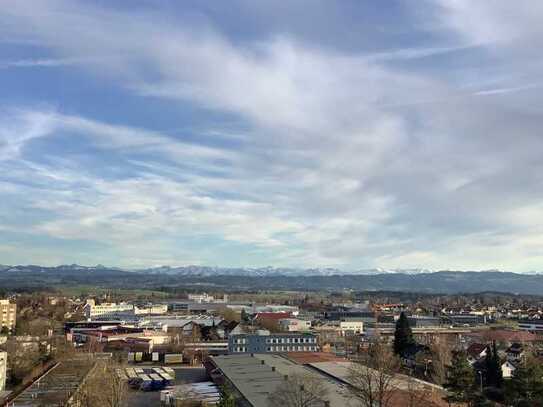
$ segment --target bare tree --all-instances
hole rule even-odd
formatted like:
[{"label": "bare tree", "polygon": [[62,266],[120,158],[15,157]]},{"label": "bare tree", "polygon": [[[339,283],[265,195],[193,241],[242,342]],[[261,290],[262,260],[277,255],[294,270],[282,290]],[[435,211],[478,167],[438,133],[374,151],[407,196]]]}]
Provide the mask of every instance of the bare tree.
[{"label": "bare tree", "polygon": [[438,342],[434,342],[430,347],[431,357],[431,364],[430,375],[433,382],[437,384],[441,385],[446,382],[447,376],[447,366],[450,365],[452,357],[452,348],[445,339]]},{"label": "bare tree", "polygon": [[287,377],[269,397],[269,406],[274,407],[320,407],[324,405],[328,391],[323,384],[322,380],[313,375],[308,374],[304,375],[298,374],[294,374]]},{"label": "bare tree", "polygon": [[111,362],[99,361],[92,371],[91,371],[83,384],[79,390],[76,397],[78,405],[82,407],[93,407],[97,406],[110,407],[122,407],[126,405],[127,387],[126,381],[118,375],[116,370],[121,367]]},{"label": "bare tree", "polygon": [[430,387],[426,385],[412,377],[406,376],[405,380],[406,384],[405,390],[402,395],[405,403],[405,407],[419,407],[427,405],[430,405],[429,401],[432,397],[432,391]]},{"label": "bare tree", "polygon": [[259,326],[263,328],[268,330],[273,333],[280,332],[281,330],[279,324],[277,320],[269,319],[262,319],[262,320],[258,322]]},{"label": "bare tree", "polygon": [[351,364],[349,375],[349,381],[351,385],[349,390],[353,398],[359,401],[362,407],[389,407],[397,389],[393,384],[394,376],[398,371],[400,366],[399,361],[388,346],[378,341],[369,345],[367,354],[361,357],[361,361]]}]

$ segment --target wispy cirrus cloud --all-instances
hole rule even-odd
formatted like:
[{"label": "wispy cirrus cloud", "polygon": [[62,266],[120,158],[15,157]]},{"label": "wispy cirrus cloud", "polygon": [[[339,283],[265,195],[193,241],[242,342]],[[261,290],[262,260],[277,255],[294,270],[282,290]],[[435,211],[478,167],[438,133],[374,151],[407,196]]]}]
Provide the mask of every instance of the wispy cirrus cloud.
[{"label": "wispy cirrus cloud", "polygon": [[41,59],[25,59],[6,61],[0,61],[0,69],[19,68],[28,68],[45,67],[47,68],[52,67],[56,67],[69,66],[84,62],[84,59],[59,59],[43,58]]},{"label": "wispy cirrus cloud", "polygon": [[[504,97],[519,96],[514,87],[492,80],[492,91],[474,73],[469,90],[459,85],[456,57],[468,66],[468,54],[510,55],[510,46],[526,31],[516,28],[494,37],[488,28],[471,27],[461,2],[442,2],[430,9],[437,17],[439,36],[448,36],[446,46],[439,43],[361,51],[321,45],[287,30],[270,32],[253,40],[230,39],[211,19],[200,25],[186,16],[172,16],[158,10],[107,8],[80,2],[54,1],[31,6],[13,1],[0,18],[4,37],[27,38],[63,61],[88,57],[87,63],[72,66],[121,90],[129,104],[158,102],[182,112],[188,105],[202,110],[205,115],[222,114],[243,125],[243,136],[233,139],[204,125],[205,141],[181,133],[153,130],[157,124],[119,124],[118,120],[98,119],[59,109],[26,108],[1,122],[0,164],[8,194],[3,209],[6,214],[21,204],[33,216],[25,229],[33,235],[80,243],[105,263],[134,264],[200,262],[209,264],[298,265],[304,266],[481,268],[504,267],[519,270],[531,269],[542,259],[532,251],[540,240],[542,228],[525,223],[526,217],[541,217],[541,162],[540,116],[519,102],[514,108],[493,101],[500,88]],[[430,56],[450,57],[451,67],[419,65]],[[21,219],[4,217],[0,223],[18,229]],[[156,120],[174,121],[175,112],[166,117],[156,116]],[[503,16],[484,22],[490,28]],[[126,121],[135,120],[118,107]],[[480,15],[486,6],[477,6]]]}]

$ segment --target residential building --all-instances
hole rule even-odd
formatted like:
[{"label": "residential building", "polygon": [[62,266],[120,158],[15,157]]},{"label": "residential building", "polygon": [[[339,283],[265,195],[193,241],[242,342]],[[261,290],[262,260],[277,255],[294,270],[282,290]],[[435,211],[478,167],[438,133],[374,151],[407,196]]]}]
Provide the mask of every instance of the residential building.
[{"label": "residential building", "polygon": [[5,389],[7,374],[7,353],[5,352],[0,352],[0,395]]},{"label": "residential building", "polygon": [[526,331],[506,329],[494,329],[490,330],[484,330],[467,334],[464,337],[483,343],[490,343],[495,342],[506,346],[510,346],[514,343],[526,344],[534,342],[539,340],[539,335]]},{"label": "residential building", "polygon": [[310,333],[270,333],[269,331],[261,330],[254,333],[232,334],[229,337],[229,353],[273,353],[296,352],[313,352],[318,351],[317,337]]},{"label": "residential building", "polygon": [[524,351],[524,347],[522,344],[518,343],[514,343],[509,347],[507,348],[505,352],[507,361],[514,362],[512,363],[520,362],[523,358],[525,353]]},{"label": "residential building", "polygon": [[486,356],[488,347],[486,344],[480,343],[473,343],[466,349],[467,356],[469,363],[473,365],[476,362]]},{"label": "residential building", "polygon": [[15,329],[16,321],[16,304],[11,304],[8,299],[0,300],[0,332],[4,328],[11,330]]},{"label": "residential building", "polygon": [[506,360],[501,366],[501,367],[503,378],[511,378],[513,374],[513,373],[516,369],[516,368],[515,364],[508,360]]}]

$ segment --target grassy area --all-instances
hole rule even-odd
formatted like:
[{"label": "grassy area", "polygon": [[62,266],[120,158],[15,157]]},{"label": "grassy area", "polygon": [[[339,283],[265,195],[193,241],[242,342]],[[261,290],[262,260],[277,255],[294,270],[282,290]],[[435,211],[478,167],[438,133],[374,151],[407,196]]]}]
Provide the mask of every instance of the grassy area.
[{"label": "grassy area", "polygon": [[133,298],[136,297],[143,297],[166,298],[170,295],[166,292],[147,289],[129,289],[105,288],[89,285],[78,285],[74,286],[58,287],[58,290],[61,295],[68,296],[75,296],[79,297],[109,295],[113,297],[118,297],[129,296]]},{"label": "grassy area", "polygon": [[518,322],[514,320],[509,320],[503,319],[505,320],[498,320],[496,324],[492,325],[495,326],[497,326],[501,328],[507,328],[518,329]]}]

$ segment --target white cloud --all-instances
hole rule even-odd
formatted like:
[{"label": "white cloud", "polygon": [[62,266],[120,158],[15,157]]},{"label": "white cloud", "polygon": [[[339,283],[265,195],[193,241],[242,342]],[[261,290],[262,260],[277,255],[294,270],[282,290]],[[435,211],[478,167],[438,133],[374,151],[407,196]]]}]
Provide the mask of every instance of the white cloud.
[{"label": "white cloud", "polygon": [[0,69],[19,68],[25,68],[48,67],[57,67],[74,65],[80,63],[84,62],[84,60],[72,59],[59,59],[43,58],[41,59],[26,59],[6,61],[0,61]]},{"label": "white cloud", "polygon": [[[51,218],[34,223],[34,231],[59,238],[104,241],[143,264],[141,253],[149,250],[149,264],[212,258],[212,254],[200,247],[200,256],[185,252],[172,256],[178,239],[206,235],[263,249],[277,264],[461,268],[506,266],[516,270],[533,266],[541,257],[531,254],[539,232],[525,223],[526,217],[539,215],[539,211],[517,212],[521,208],[538,208],[543,199],[541,185],[541,116],[519,108],[511,109],[465,92],[443,78],[399,69],[389,62],[452,51],[446,47],[378,53],[372,56],[325,50],[286,36],[272,36],[257,43],[235,44],[209,28],[183,24],[173,25],[164,15],[114,12],[79,3],[56,1],[30,6],[22,2],[9,3],[4,34],[28,38],[42,44],[62,59],[90,58],[85,68],[140,95],[184,101],[231,114],[245,121],[249,130],[235,151],[183,142],[159,132],[111,124],[59,112],[28,111],[17,123],[22,132],[0,132],[5,142],[0,158],[24,157],[23,147],[40,137],[76,134],[94,147],[118,154],[119,162],[131,170],[130,176],[113,180],[96,174],[81,178],[86,169],[71,162],[57,167],[43,166],[20,168],[12,175],[17,179],[34,172],[53,180],[60,191],[51,190],[49,199],[39,199],[36,192],[27,199],[33,208],[47,211]],[[541,37],[537,29],[506,25],[502,33],[491,30],[504,16],[481,5],[473,5],[473,17],[463,2],[442,2],[441,22],[463,37],[459,44],[492,44],[505,48],[528,32]],[[201,175],[200,169],[222,170],[221,176]],[[534,18],[517,13],[530,26]],[[156,153],[155,159],[133,153]]]},{"label": "white cloud", "polygon": [[[489,2],[482,1],[476,2],[465,0],[440,0],[436,2],[442,6],[441,17],[443,23],[467,37],[469,41],[473,41],[477,43],[516,46],[529,39],[538,42],[542,40],[543,30],[540,23],[540,19],[543,12],[543,3],[527,0],[516,1],[500,0]],[[524,44],[529,47],[534,44]]]}]

